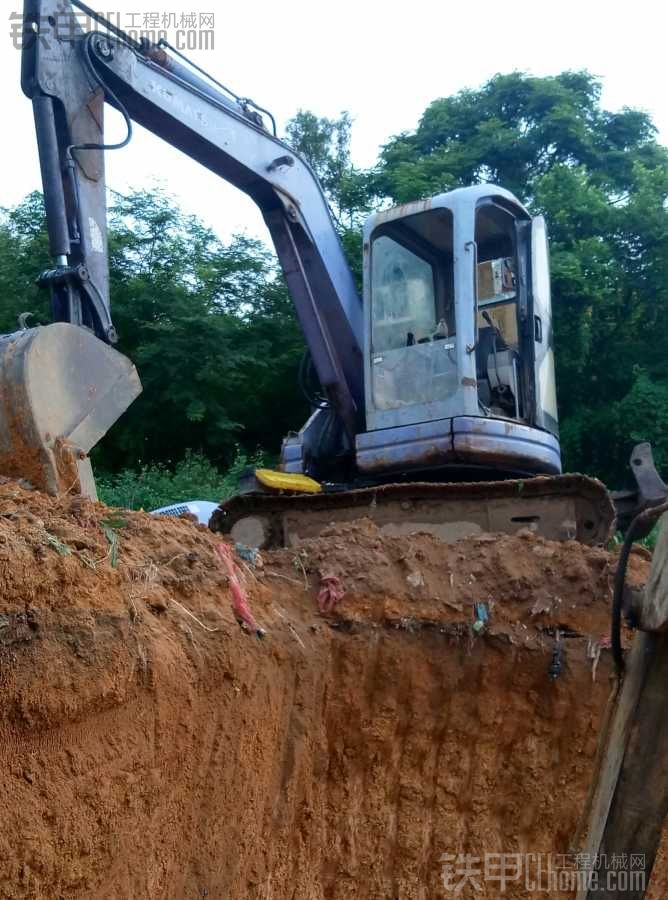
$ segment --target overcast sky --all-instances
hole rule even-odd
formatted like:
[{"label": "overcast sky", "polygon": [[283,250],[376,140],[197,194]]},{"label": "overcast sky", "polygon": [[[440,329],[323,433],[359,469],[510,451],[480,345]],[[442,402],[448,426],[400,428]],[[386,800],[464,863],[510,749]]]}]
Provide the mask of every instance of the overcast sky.
[{"label": "overcast sky", "polygon": [[[359,167],[373,164],[379,148],[390,136],[415,127],[423,110],[433,99],[484,83],[493,74],[518,69],[538,75],[555,74],[563,70],[585,68],[603,79],[603,105],[613,111],[627,104],[650,112],[664,143],[668,143],[668,103],[666,99],[666,38],[668,18],[665,1],[567,0],[549,3],[538,0],[511,0],[505,4],[483,0],[476,3],[378,0],[287,0],[237,0],[219,4],[206,0],[188,6],[183,0],[163,0],[158,4],[117,0],[89,0],[100,12],[133,12],[138,25],[144,13],[214,13],[215,48],[191,53],[198,63],[238,92],[273,110],[281,131],[285,121],[301,107],[331,117],[346,109],[354,117],[352,155]],[[107,154],[108,184],[119,191],[152,186],[158,179],[186,210],[196,214],[225,238],[239,229],[266,238],[264,225],[253,204],[247,198],[148,133],[138,129],[130,148]],[[7,24],[6,51],[0,54],[4,117],[3,176],[0,205],[12,205],[40,183],[30,104],[19,89],[20,53],[12,48]],[[114,112],[108,116],[108,138],[123,134],[122,124]],[[10,0],[11,9],[20,9],[20,0]]]}]

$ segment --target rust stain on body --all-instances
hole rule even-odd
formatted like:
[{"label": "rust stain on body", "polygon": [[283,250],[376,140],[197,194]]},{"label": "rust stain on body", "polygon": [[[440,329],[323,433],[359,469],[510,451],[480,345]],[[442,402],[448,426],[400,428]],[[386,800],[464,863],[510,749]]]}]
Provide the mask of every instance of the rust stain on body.
[{"label": "rust stain on body", "polygon": [[400,218],[426,211],[432,208],[432,198],[409,202],[395,206],[377,213],[377,225]]}]

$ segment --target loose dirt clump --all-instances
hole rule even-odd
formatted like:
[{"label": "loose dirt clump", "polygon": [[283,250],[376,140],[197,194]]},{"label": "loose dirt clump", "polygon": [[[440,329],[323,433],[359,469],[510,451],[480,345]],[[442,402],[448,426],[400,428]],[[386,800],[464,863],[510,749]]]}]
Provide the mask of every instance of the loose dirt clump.
[{"label": "loose dirt clump", "polygon": [[[515,536],[486,535],[447,545],[428,535],[386,537],[368,520],[340,525],[297,547],[236,560],[238,579],[261,637],[243,619],[216,548],[220,539],[191,522],[108,508],[82,500],[55,500],[9,482],[0,485],[0,792],[0,898],[262,898],[266,900],[421,900],[447,896],[442,868],[459,854],[566,854],[573,846],[610,686],[611,664],[606,646],[614,557],[605,550],[547,542],[528,532]],[[498,880],[466,885],[458,897],[501,897]],[[628,579],[639,590],[649,571],[642,552],[632,554]],[[532,897],[522,878],[506,884],[507,898]]]}]

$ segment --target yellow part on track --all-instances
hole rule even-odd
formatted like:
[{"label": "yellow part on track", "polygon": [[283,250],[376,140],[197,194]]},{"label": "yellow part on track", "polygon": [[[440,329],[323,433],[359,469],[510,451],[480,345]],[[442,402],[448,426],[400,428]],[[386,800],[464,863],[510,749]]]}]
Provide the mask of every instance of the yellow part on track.
[{"label": "yellow part on track", "polygon": [[255,470],[255,477],[263,486],[275,490],[281,490],[304,493],[319,493],[323,490],[321,484],[309,477],[302,474],[296,474],[261,468]]}]

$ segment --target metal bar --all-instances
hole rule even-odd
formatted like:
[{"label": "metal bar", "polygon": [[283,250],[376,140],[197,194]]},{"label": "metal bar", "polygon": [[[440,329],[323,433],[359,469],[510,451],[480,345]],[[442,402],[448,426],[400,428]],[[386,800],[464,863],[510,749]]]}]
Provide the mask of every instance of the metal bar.
[{"label": "metal bar", "polygon": [[32,100],[37,139],[45,205],[48,236],[51,256],[55,259],[68,256],[71,249],[59,149],[52,98],[40,94],[34,96]]},{"label": "metal bar", "polygon": [[238,115],[242,115],[242,110],[238,102],[231,100],[227,97],[209,81],[196,75],[192,70],[169,55],[161,46],[151,45],[143,49],[143,55],[176,77],[187,83],[202,93],[210,97],[225,106]]},{"label": "metal bar", "polygon": [[306,342],[311,351],[314,365],[325,394],[339,414],[349,437],[353,439],[357,430],[356,426],[357,412],[329,334],[327,327],[320,314],[316,300],[311,291],[308,279],[305,274],[303,260],[289,224],[280,212],[265,217],[276,247]]},{"label": "metal bar", "polygon": [[[40,39],[27,42],[22,50],[22,88],[33,104],[50,241],[57,268],[48,270],[39,281],[51,288],[54,319],[88,326],[104,341],[113,340],[114,334],[109,312],[109,267],[107,249],[107,224],[103,145],[104,141],[104,94],[94,83],[94,74],[87,63],[84,43],[86,36],[75,18],[64,36],[58,19],[74,9],[60,0],[25,0],[24,20],[38,24]],[[116,39],[104,38],[105,43]]]},{"label": "metal bar", "polygon": [[107,19],[102,14],[97,12],[80,0],[70,0],[71,4],[82,11],[88,16],[99,24],[103,25],[108,31],[118,37],[136,50],[140,50],[142,46],[141,44],[120,28]]}]

